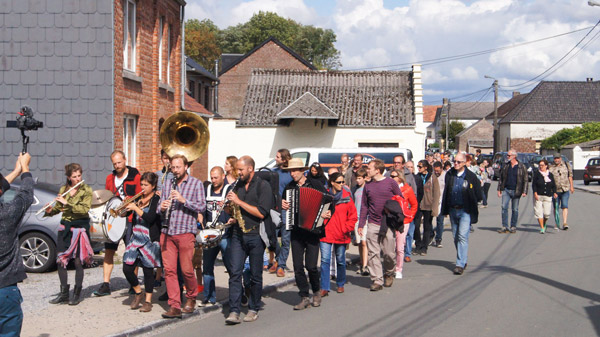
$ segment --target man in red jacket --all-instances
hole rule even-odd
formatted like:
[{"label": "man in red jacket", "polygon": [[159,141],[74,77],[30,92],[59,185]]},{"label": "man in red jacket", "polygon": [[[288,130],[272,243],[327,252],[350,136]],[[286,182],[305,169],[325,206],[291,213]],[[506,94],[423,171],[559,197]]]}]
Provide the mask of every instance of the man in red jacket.
[{"label": "man in red jacket", "polygon": [[[126,165],[126,156],[121,150],[114,150],[110,157],[114,168],[112,173],[107,176],[105,184],[105,189],[109,190],[123,199],[133,196],[141,191],[140,178],[140,174],[137,169]],[[118,247],[120,241],[113,243],[105,243],[105,254],[103,264],[103,282],[99,289],[94,292],[94,295],[99,296],[111,295],[111,292],[109,283],[114,264],[114,255]],[[131,231],[131,216],[129,216],[127,222],[126,230],[124,238],[125,245],[127,245]]]}]

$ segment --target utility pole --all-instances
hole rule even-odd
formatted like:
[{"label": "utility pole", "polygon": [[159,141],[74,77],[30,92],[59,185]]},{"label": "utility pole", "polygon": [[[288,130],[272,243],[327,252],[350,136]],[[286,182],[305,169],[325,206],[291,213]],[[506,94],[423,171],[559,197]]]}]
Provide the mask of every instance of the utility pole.
[{"label": "utility pole", "polygon": [[493,84],[494,92],[494,113],[493,134],[493,153],[495,154],[498,150],[498,118],[497,114],[498,102],[498,80],[495,78],[484,74],[484,78],[492,79],[494,80]]},{"label": "utility pole", "polygon": [[[445,98],[443,98],[443,105],[442,110],[441,117],[446,117],[445,123],[446,128],[444,144],[444,151],[448,151],[448,125],[449,105],[449,99]],[[445,112],[445,113],[442,112],[446,111]]]}]

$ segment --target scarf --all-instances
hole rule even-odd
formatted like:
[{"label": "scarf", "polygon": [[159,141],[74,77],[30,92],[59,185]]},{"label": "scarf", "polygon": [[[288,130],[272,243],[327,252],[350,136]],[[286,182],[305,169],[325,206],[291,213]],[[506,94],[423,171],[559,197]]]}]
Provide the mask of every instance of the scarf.
[{"label": "scarf", "polygon": [[77,258],[77,248],[79,248],[79,257],[81,262],[88,266],[92,264],[93,260],[93,250],[90,243],[89,239],[84,228],[70,228],[73,233],[70,245],[67,250],[57,255],[57,262],[65,268],[71,259]]},{"label": "scarf", "polygon": [[544,172],[542,172],[541,170],[539,171],[540,173],[543,177],[544,178],[544,182],[549,183],[551,182],[551,180],[549,176],[549,170],[547,170]]}]

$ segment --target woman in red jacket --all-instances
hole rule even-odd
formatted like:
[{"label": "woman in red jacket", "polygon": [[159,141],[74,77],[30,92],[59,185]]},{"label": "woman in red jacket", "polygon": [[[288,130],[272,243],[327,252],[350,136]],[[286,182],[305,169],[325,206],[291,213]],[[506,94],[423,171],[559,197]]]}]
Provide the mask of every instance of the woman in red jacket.
[{"label": "woman in red jacket", "polygon": [[404,259],[404,248],[409,225],[413,220],[418,208],[418,204],[417,199],[413,190],[405,181],[403,172],[397,171],[392,171],[390,175],[399,185],[404,198],[407,200],[410,206],[410,214],[405,214],[404,224],[405,224],[403,232],[395,231],[396,239],[396,270],[395,279],[402,279],[402,275]]},{"label": "woman in red jacket", "polygon": [[332,254],[332,245],[336,255],[337,271],[336,281],[338,293],[343,293],[346,279],[346,256],[345,258],[346,245],[351,242],[351,238],[350,234],[354,229],[357,218],[357,211],[351,196],[351,191],[344,187],[344,177],[338,172],[329,175],[329,191],[334,197],[333,203],[335,207],[328,222],[325,227],[325,236],[320,240],[321,262],[321,297],[327,296],[330,289],[330,266]]}]

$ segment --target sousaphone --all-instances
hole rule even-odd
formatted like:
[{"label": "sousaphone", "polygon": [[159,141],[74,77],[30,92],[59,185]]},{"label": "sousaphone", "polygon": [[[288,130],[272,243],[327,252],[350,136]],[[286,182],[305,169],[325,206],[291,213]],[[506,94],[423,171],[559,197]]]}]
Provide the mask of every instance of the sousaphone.
[{"label": "sousaphone", "polygon": [[181,111],[172,115],[165,120],[160,130],[160,138],[161,146],[167,155],[171,157],[176,154],[180,154],[185,156],[190,163],[201,156],[207,151],[210,137],[207,123],[199,116],[193,112],[185,111]]}]

